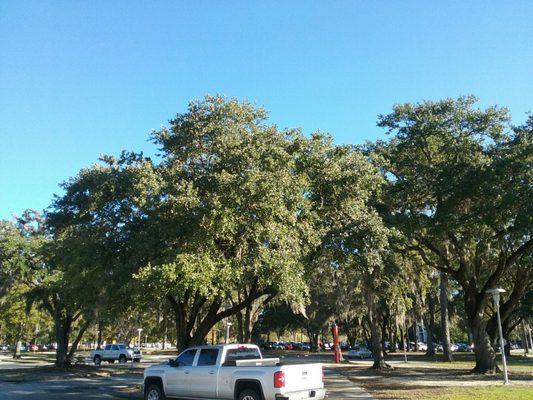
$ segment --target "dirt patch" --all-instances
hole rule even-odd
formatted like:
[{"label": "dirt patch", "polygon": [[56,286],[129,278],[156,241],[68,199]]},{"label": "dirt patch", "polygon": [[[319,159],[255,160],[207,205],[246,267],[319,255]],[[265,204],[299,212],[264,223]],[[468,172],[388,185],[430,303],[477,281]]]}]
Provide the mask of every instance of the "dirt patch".
[{"label": "dirt patch", "polygon": [[31,382],[35,381],[67,379],[83,378],[104,377],[127,374],[138,375],[142,374],[144,368],[128,366],[100,367],[85,365],[77,365],[70,368],[64,369],[58,368],[54,366],[44,366],[31,368],[4,370],[0,371],[0,381],[9,382]]}]

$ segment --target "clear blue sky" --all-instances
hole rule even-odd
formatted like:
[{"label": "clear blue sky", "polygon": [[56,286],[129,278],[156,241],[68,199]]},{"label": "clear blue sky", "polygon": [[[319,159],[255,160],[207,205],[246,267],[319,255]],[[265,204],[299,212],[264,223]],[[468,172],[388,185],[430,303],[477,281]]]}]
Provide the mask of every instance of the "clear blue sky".
[{"label": "clear blue sky", "polygon": [[517,123],[523,122],[533,103],[533,0],[516,1],[214,1],[1,1],[0,9],[0,218],[8,218],[26,208],[42,209],[49,205],[54,193],[59,193],[58,184],[94,162],[101,153],[116,154],[122,149],[155,151],[146,140],[150,131],[166,123],[175,113],[184,111],[189,100],[212,92],[254,101],[271,111],[271,120],[281,126],[300,127],[307,133],[318,130],[331,132],[338,143],[359,143],[377,138],[382,134],[375,124],[377,113],[387,113],[394,103],[447,97],[471,93],[479,97],[482,105],[499,104],[510,108]]}]

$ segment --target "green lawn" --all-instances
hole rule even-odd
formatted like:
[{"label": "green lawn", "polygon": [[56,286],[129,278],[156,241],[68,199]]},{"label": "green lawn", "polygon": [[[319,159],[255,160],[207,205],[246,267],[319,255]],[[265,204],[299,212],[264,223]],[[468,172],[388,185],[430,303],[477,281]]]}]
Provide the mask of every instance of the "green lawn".
[{"label": "green lawn", "polygon": [[429,395],[428,399],[443,400],[469,400],[473,399],[494,400],[529,400],[533,399],[533,387],[524,387],[501,386],[497,387],[489,387],[483,388],[479,387],[471,388],[445,388],[442,392],[433,394],[427,393]]},{"label": "green lawn", "polygon": [[377,399],[386,400],[392,399],[419,400],[431,399],[440,400],[461,400],[466,399],[501,400],[508,400],[533,399],[533,359],[516,354],[509,358],[509,377],[511,382],[511,386],[502,386],[503,374],[488,375],[474,374],[469,373],[475,364],[473,354],[454,354],[455,362],[447,363],[441,360],[442,356],[428,357],[420,353],[410,353],[408,357],[408,362],[404,363],[402,355],[393,354],[388,357],[388,361],[394,368],[390,370],[378,371],[369,369],[370,361],[352,363],[342,371],[355,385],[363,387]]}]

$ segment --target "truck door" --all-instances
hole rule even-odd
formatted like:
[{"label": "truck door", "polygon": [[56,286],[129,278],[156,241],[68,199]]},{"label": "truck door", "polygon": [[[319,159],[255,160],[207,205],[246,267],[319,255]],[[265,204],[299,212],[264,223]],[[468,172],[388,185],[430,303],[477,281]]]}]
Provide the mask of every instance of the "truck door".
[{"label": "truck door", "polygon": [[191,397],[190,390],[191,383],[190,376],[191,370],[198,349],[189,349],[179,355],[176,360],[175,366],[170,367],[165,374],[166,385],[165,390],[167,397]]},{"label": "truck door", "polygon": [[218,395],[217,391],[218,371],[217,361],[219,356],[219,348],[204,348],[206,349],[201,349],[196,363],[191,369],[190,377],[191,383],[191,393],[192,397],[210,399],[215,399]]}]

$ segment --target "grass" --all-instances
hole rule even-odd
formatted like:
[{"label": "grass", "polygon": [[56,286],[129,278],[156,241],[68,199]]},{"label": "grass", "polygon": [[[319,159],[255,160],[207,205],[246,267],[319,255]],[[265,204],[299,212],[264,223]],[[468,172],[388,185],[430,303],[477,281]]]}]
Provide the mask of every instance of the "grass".
[{"label": "grass", "polygon": [[405,389],[395,389],[376,391],[372,393],[375,399],[392,400],[463,400],[479,399],[488,400],[530,400],[533,396],[533,387],[516,387],[490,386],[492,387],[446,388],[416,388],[407,390]]},{"label": "grass", "polygon": [[409,353],[407,364],[403,360],[403,354],[393,354],[388,357],[388,362],[393,366],[393,370],[379,371],[369,369],[370,361],[352,363],[349,367],[342,368],[342,373],[350,379],[355,385],[363,387],[377,399],[395,399],[418,400],[426,399],[445,400],[480,399],[493,400],[491,399],[508,400],[533,399],[533,358],[514,354],[508,361],[511,386],[502,386],[503,374],[487,375],[469,373],[475,364],[473,354],[455,354],[455,362],[447,363],[442,361],[441,356],[433,357],[428,357],[420,353]]},{"label": "grass", "polygon": [[533,398],[533,387],[496,387],[482,388],[478,387],[476,388],[467,388],[469,389],[462,388],[446,389],[441,393],[436,393],[425,398],[439,400],[468,400],[473,399],[496,400],[528,400]]}]

